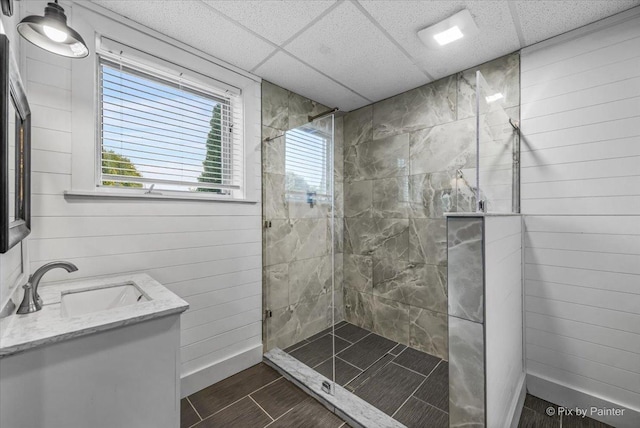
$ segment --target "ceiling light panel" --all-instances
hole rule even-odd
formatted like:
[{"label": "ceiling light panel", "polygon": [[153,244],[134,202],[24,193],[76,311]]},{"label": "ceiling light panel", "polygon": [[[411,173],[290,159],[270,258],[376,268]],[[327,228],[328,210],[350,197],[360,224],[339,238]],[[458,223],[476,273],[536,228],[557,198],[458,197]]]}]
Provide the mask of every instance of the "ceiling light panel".
[{"label": "ceiling light panel", "polygon": [[475,36],[478,32],[478,28],[473,19],[472,14],[466,9],[463,10],[435,24],[418,31],[417,34],[420,39],[428,48],[437,49],[461,39],[466,36],[467,39]]},{"label": "ceiling light panel", "polygon": [[[360,3],[392,37],[406,49],[416,62],[436,78],[441,78],[512,52],[519,49],[518,37],[511,16],[507,2],[503,1],[402,1],[402,7],[398,7],[398,1],[374,1],[360,0]],[[480,31],[473,37],[465,37],[459,42],[452,43],[443,48],[429,49],[421,41],[417,35],[417,31],[449,17],[463,9],[468,9]]]},{"label": "ceiling light panel", "polygon": [[446,45],[462,38],[464,35],[458,26],[454,26],[446,30],[438,33],[437,33],[432,36],[439,45],[442,46]]}]

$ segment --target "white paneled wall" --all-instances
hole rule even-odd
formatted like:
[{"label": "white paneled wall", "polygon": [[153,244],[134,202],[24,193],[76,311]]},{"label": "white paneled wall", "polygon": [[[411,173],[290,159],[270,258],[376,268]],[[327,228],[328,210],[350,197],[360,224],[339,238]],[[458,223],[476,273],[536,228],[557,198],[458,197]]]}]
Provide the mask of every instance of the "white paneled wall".
[{"label": "white paneled wall", "polygon": [[[224,377],[258,362],[262,352],[261,325],[261,262],[261,203],[210,202],[206,201],[136,200],[85,198],[65,198],[62,192],[71,190],[72,156],[81,156],[72,150],[72,61],[47,53],[30,45],[26,48],[27,78],[26,85],[33,112],[33,231],[30,244],[31,269],[53,260],[67,260],[76,264],[80,270],[72,274],[53,270],[46,278],[48,282],[113,275],[128,272],[146,272],[190,303],[190,309],[182,316],[181,353],[183,378],[221,363],[224,367],[182,387],[184,393],[190,393]],[[248,166],[247,174],[260,177],[260,152]],[[45,3],[27,6],[40,14]],[[237,354],[242,356],[240,364],[228,364]],[[261,84],[255,83],[255,95],[259,96]],[[94,159],[82,159],[90,164]],[[96,144],[92,139],[85,144]]]},{"label": "white paneled wall", "polygon": [[[522,211],[525,216],[525,253],[526,361],[528,373],[566,388],[558,396],[554,387],[537,389],[549,399],[565,399],[564,405],[585,405],[580,397],[590,396],[640,412],[640,10],[636,8],[604,25],[524,50],[522,54],[522,171]],[[636,412],[625,419],[607,419],[617,426],[637,426],[640,421]]]},{"label": "white paneled wall", "polygon": [[522,219],[519,215],[509,216],[494,216],[486,215],[485,220],[485,326],[487,427],[504,427],[513,426],[512,421],[518,422],[524,399],[523,391],[525,380],[522,345],[523,341],[522,272]]}]

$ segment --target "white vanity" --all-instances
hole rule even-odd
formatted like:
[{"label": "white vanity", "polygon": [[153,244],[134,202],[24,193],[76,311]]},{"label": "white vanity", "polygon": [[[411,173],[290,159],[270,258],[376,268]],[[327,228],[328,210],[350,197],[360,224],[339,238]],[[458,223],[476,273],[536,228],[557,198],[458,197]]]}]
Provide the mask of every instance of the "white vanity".
[{"label": "white vanity", "polygon": [[41,287],[39,293],[45,303],[41,311],[24,315],[12,315],[0,321],[0,426],[8,428],[112,428],[116,427],[139,428],[175,428],[179,426],[180,408],[180,314],[188,308],[188,304],[145,273],[92,280],[71,282]]}]

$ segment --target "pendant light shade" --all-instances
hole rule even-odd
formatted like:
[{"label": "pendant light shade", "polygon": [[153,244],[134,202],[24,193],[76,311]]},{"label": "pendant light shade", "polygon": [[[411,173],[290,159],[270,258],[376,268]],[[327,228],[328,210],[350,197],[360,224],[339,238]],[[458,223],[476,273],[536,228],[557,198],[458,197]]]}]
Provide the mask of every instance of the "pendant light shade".
[{"label": "pendant light shade", "polygon": [[34,15],[28,16],[21,21],[17,27],[18,32],[26,39],[37,46],[53,53],[67,57],[74,58],[83,58],[89,55],[89,51],[81,35],[67,25],[67,18],[62,7],[58,5],[58,0],[53,3],[49,3],[45,8],[45,12],[43,17]]}]

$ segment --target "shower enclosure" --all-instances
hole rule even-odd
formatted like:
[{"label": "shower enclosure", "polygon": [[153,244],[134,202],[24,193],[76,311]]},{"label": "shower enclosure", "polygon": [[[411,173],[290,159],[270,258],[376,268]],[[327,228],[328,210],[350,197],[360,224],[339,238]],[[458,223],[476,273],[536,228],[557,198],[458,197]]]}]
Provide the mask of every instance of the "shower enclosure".
[{"label": "shower enclosure", "polygon": [[[393,129],[394,123],[381,125],[379,136],[373,128],[371,107],[362,108],[345,116],[344,144],[336,131],[338,119],[331,114],[266,138],[263,147],[264,272],[264,325],[265,361],[289,377],[354,426],[385,427],[415,425],[415,417],[429,426],[449,426],[450,419],[486,425],[485,367],[462,367],[449,347],[451,315],[468,303],[468,295],[455,294],[459,284],[452,286],[452,271],[466,271],[456,263],[474,264],[456,259],[448,238],[448,222],[452,219],[479,218],[490,212],[507,213],[518,212],[519,145],[517,110],[508,111],[515,116],[511,119],[502,104],[505,95],[491,89],[480,72],[475,73],[468,111],[458,105],[452,120],[420,129]],[[460,399],[479,385],[483,387],[475,419],[460,414]],[[396,102],[400,111],[412,111],[401,104],[419,98],[410,92],[380,103],[379,112]],[[439,83],[427,85],[430,96],[449,90]],[[403,117],[403,123],[431,120],[426,116]],[[484,311],[484,295],[477,297],[475,310]],[[483,380],[469,389],[467,381],[481,374]],[[484,332],[485,325],[474,318],[476,331]],[[485,237],[473,237],[475,249]],[[472,285],[476,288],[485,283],[480,279]],[[454,337],[454,353],[460,350]]]},{"label": "shower enclosure", "polygon": [[[264,240],[265,244],[264,271],[265,296],[264,335],[265,351],[283,349],[289,352],[313,339],[318,339],[321,344],[314,355],[307,361],[311,366],[319,366],[317,370],[333,382],[334,376],[333,356],[336,348],[333,326],[342,319],[342,293],[336,277],[340,274],[341,258],[337,256],[337,240],[342,221],[337,211],[334,166],[334,114],[328,114],[268,139],[265,143],[264,156]],[[333,385],[329,384],[325,388],[330,391]]]}]

